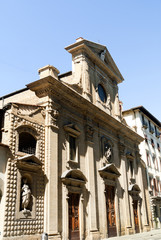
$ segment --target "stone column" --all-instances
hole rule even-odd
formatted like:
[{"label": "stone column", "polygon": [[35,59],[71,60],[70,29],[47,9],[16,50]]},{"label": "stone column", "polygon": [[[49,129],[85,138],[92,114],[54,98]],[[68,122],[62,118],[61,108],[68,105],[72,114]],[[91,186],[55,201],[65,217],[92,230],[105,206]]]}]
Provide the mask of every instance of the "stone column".
[{"label": "stone column", "polygon": [[131,207],[131,213],[132,223],[133,233],[137,232],[136,231],[135,229],[135,225],[134,212],[134,202],[132,197],[130,197],[130,201],[131,205],[130,203]]},{"label": "stone column", "polygon": [[143,231],[141,217],[141,199],[139,199],[138,202],[138,213],[139,223],[139,227],[141,233]]},{"label": "stone column", "polygon": [[94,158],[93,139],[93,135],[94,129],[89,125],[87,125],[86,128],[86,142],[87,146],[86,157],[86,162],[87,180],[88,178],[87,186],[89,193],[88,210],[89,212],[88,217],[89,227],[89,231],[90,239],[94,239],[96,235],[97,237],[98,235],[97,218],[97,214],[96,195],[96,187],[95,189],[96,184],[95,167]]},{"label": "stone column", "polygon": [[[108,237],[107,232],[107,215],[106,202],[105,191],[106,193],[105,188],[105,184],[104,180],[100,177],[101,178],[100,180],[100,184],[98,185],[99,199],[99,207],[100,223],[100,235],[101,233],[100,237],[103,239],[106,239]],[[101,168],[101,163],[100,166]]]},{"label": "stone column", "polygon": [[120,236],[121,234],[121,230],[120,226],[121,228],[120,221],[120,205],[118,193],[118,189],[117,182],[116,183],[115,198],[115,204],[116,208],[115,206],[116,221],[117,232],[117,236]]},{"label": "stone column", "polygon": [[83,193],[81,193],[80,198],[80,202],[79,206],[80,210],[80,240],[83,240],[85,238],[84,233],[84,227],[85,229],[84,222],[84,200]]},{"label": "stone column", "polygon": [[119,146],[121,161],[121,172],[123,174],[119,177],[122,178],[122,182],[124,190],[124,206],[126,206],[125,209],[126,226],[126,234],[128,234],[131,232],[129,231],[132,226],[131,225],[131,220],[130,209],[129,200],[128,185],[129,187],[127,172],[127,168],[125,152],[125,146],[121,143],[120,142]]},{"label": "stone column", "polygon": [[62,194],[63,200],[63,228],[62,239],[64,240],[68,240],[69,238],[69,207],[68,202],[69,198],[68,194],[68,190],[66,186],[66,185],[63,184],[63,196]]},{"label": "stone column", "polygon": [[88,100],[91,101],[92,97],[91,92],[91,83],[90,78],[89,65],[87,58],[84,57],[83,60],[82,64],[83,63],[82,77],[83,93],[84,97]]},{"label": "stone column", "polygon": [[45,204],[45,225],[44,230],[51,236],[50,239],[54,238],[55,235],[59,235],[58,224],[58,127],[57,125],[58,111],[51,98],[49,96],[48,102],[46,108],[46,112],[45,133],[45,146],[46,144],[45,151],[45,172],[47,179],[46,183]]}]

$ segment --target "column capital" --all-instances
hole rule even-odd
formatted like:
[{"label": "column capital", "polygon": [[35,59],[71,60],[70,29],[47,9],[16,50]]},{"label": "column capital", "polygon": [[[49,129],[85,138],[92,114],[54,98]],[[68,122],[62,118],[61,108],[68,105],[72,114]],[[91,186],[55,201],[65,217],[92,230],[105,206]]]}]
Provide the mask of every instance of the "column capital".
[{"label": "column capital", "polygon": [[125,156],[125,152],[126,146],[122,143],[120,141],[119,146],[119,152],[121,156]]},{"label": "column capital", "polygon": [[47,104],[46,108],[46,112],[47,124],[46,126],[51,127],[58,128],[58,124],[59,110],[59,105],[55,103],[55,102],[50,99]]},{"label": "column capital", "polygon": [[87,124],[86,127],[86,140],[89,142],[93,143],[93,137],[94,129],[91,125]]}]

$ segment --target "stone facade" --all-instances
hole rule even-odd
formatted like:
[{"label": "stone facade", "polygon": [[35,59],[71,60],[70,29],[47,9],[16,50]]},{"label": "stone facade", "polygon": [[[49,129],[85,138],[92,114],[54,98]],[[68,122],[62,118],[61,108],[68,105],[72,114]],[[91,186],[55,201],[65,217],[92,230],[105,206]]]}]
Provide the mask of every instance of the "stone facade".
[{"label": "stone facade", "polygon": [[27,85],[25,89],[3,97],[0,101],[1,113],[1,142],[9,147],[12,156],[7,159],[5,190],[4,189],[5,207],[3,203],[4,224],[1,228],[1,239],[41,239],[41,233],[46,232],[50,239],[79,239],[84,240],[105,239],[111,236],[130,234],[150,230],[150,210],[148,206],[149,198],[146,177],[145,166],[140,157],[138,145],[144,139],[127,126],[122,117],[118,94],[118,84],[122,82],[123,78],[106,47],[80,38],[76,42],[65,49],[72,54],[72,71],[61,75],[55,67],[49,65],[39,69],[40,79]]},{"label": "stone facade", "polygon": [[145,162],[148,176],[149,194],[150,194],[151,202],[152,215],[151,219],[153,228],[160,228],[161,226],[161,143],[160,132],[161,124],[159,120],[158,120],[142,106],[140,106],[125,111],[124,110],[123,115],[128,125],[134,128],[137,133],[144,137],[144,141],[140,143],[140,145],[139,146],[142,160]]}]

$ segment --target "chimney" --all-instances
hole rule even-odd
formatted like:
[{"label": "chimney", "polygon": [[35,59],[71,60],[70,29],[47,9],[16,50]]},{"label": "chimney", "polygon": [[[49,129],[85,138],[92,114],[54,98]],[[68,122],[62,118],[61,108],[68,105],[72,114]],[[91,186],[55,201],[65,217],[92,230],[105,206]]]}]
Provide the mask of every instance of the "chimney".
[{"label": "chimney", "polygon": [[40,79],[50,76],[56,79],[58,79],[58,74],[60,73],[58,69],[51,65],[46,65],[48,66],[45,66],[39,69],[38,72],[40,76]]},{"label": "chimney", "polygon": [[82,41],[83,39],[84,38],[80,37],[76,39],[76,42]]}]

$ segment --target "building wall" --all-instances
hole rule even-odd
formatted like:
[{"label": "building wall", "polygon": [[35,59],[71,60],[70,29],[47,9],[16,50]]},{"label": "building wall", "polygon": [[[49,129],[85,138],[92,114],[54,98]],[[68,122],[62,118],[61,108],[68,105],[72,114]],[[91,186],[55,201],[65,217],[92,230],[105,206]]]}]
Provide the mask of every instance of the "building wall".
[{"label": "building wall", "polygon": [[7,165],[8,153],[9,149],[5,146],[0,145],[0,237],[2,237],[3,233],[4,214],[5,201],[6,191],[5,193],[6,181],[6,169]]},{"label": "building wall", "polygon": [[[160,139],[159,134],[156,134],[155,128],[156,128],[158,133],[159,133],[159,128],[161,127],[157,124],[148,116],[138,108],[139,109],[129,111],[127,112],[125,111],[123,115],[126,121],[129,126],[133,127],[134,121],[136,122],[136,129],[137,133],[144,137],[144,141],[140,143],[139,147],[140,149],[141,156],[146,165],[148,176],[148,178],[149,190],[152,196],[151,201],[151,205],[152,211],[153,207],[152,205],[156,205],[156,201],[155,196],[158,196],[157,202],[157,207],[158,211],[160,208],[159,201],[160,203],[159,197],[161,189],[160,187],[161,177],[161,167],[160,163],[161,155],[160,149],[161,143]],[[152,213],[152,217],[153,227],[155,227],[156,225],[156,218],[154,212]],[[155,179],[158,181],[157,185],[159,186],[154,187],[153,179]],[[160,226],[160,221],[161,220],[157,219],[158,224],[157,225],[157,227]],[[153,128],[155,132],[151,132],[150,130],[150,126]],[[157,216],[160,217],[160,213],[159,210]],[[148,125],[150,121],[150,125],[151,126]],[[153,198],[154,196],[154,201],[152,200]],[[144,125],[143,123],[144,120]]]},{"label": "building wall", "polygon": [[[2,135],[2,142],[8,144],[14,159],[9,158],[8,163],[6,189],[7,193],[5,200],[4,225],[3,239],[9,240],[14,239],[31,239],[36,240],[40,239],[43,232],[49,233],[49,239],[72,239],[72,233],[69,219],[72,209],[69,204],[77,204],[72,202],[73,197],[79,196],[78,206],[74,205],[74,211],[78,211],[74,219],[74,224],[80,222],[76,226],[79,230],[79,239],[84,240],[105,239],[113,234],[117,236],[150,230],[149,214],[145,173],[145,167],[140,158],[138,145],[143,139],[125,124],[121,116],[118,94],[118,85],[123,79],[107,50],[105,58],[100,56],[105,47],[82,39],[66,49],[72,53],[73,67],[73,73],[58,77],[58,70],[52,66],[47,66],[39,70],[40,80],[27,85],[28,89],[25,99],[17,94],[5,99],[5,103],[13,102],[5,107],[4,129]],[[106,101],[102,100],[99,90],[99,85],[101,85],[106,94]],[[24,189],[27,189],[28,197],[28,203],[24,199]],[[107,211],[112,208],[111,216]],[[110,227],[110,217],[112,224]]]}]

